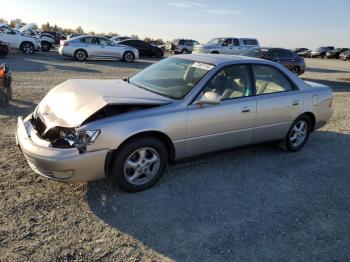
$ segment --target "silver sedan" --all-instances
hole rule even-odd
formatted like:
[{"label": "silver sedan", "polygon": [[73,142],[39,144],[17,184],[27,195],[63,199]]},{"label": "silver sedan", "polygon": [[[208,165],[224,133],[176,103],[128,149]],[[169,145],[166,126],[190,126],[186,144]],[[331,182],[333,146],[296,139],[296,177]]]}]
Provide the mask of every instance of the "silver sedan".
[{"label": "silver sedan", "polygon": [[79,61],[84,61],[89,58],[102,58],[117,59],[121,59],[127,62],[131,62],[139,58],[139,54],[138,50],[132,47],[121,45],[114,43],[107,38],[90,35],[85,35],[83,36],[79,36],[65,41],[61,41],[59,49],[59,54],[66,56],[72,57]]},{"label": "silver sedan", "polygon": [[250,58],[220,55],[181,55],[162,60],[130,78],[125,80],[69,80],[52,89],[39,104],[33,113],[23,119],[19,117],[16,135],[18,144],[33,170],[42,175],[55,180],[71,182],[82,182],[106,177],[109,182],[129,191],[140,191],[152,186],[162,175],[168,163],[176,160],[210,152],[268,141],[277,141],[283,149],[292,152],[300,150],[306,143],[311,133],[326,124],[332,114],[332,92],[329,87],[311,82],[305,82],[281,65],[270,61]]}]

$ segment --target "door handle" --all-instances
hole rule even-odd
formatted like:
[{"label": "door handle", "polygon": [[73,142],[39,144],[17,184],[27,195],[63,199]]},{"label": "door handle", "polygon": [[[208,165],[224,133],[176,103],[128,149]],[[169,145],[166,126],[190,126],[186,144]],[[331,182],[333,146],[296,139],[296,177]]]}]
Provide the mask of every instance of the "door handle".
[{"label": "door handle", "polygon": [[241,110],[242,113],[246,113],[250,112],[250,107],[246,106],[247,107],[242,107]]},{"label": "door handle", "polygon": [[300,104],[300,101],[298,100],[294,100],[292,103],[293,106],[296,106]]}]

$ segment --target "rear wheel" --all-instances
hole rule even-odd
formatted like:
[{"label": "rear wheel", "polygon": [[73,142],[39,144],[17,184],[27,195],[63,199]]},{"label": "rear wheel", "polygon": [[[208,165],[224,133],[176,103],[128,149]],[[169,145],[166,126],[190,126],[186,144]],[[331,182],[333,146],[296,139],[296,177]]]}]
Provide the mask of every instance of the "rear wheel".
[{"label": "rear wheel", "polygon": [[50,43],[46,41],[42,41],[41,44],[41,50],[44,52],[49,52],[52,46],[51,43]]},{"label": "rear wheel", "polygon": [[294,69],[293,67],[291,71],[298,76],[299,74],[300,76],[300,68],[297,66],[294,67]]},{"label": "rear wheel", "polygon": [[298,117],[293,123],[288,132],[284,140],[280,145],[284,150],[291,152],[295,152],[301,149],[306,143],[309,137],[309,135],[311,131],[311,122],[309,117],[305,115]]},{"label": "rear wheel", "polygon": [[219,52],[217,51],[212,51],[211,54],[219,54]]},{"label": "rear wheel", "polygon": [[108,176],[111,183],[126,191],[133,192],[143,191],[156,183],[165,171],[168,161],[168,153],[166,148],[163,143],[156,139],[151,137],[149,138],[139,138],[124,145],[114,156],[111,161],[111,167]]},{"label": "rear wheel", "polygon": [[81,49],[80,49],[76,51],[75,50],[74,56],[75,60],[80,61],[84,61],[86,60],[88,56],[87,52]]},{"label": "rear wheel", "polygon": [[21,48],[20,48],[23,53],[26,54],[33,54],[34,52],[34,47],[33,43],[29,42],[25,42],[21,44]]},{"label": "rear wheel", "polygon": [[123,60],[126,62],[133,62],[135,60],[135,56],[134,56],[133,52],[129,51],[126,51],[123,55]]},{"label": "rear wheel", "polygon": [[163,52],[159,50],[158,50],[155,55],[158,59],[159,58],[163,57]]}]

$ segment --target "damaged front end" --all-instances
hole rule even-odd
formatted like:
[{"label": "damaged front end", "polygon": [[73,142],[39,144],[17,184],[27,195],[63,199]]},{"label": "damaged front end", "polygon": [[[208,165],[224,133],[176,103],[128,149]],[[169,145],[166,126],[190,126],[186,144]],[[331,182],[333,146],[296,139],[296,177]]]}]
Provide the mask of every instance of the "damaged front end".
[{"label": "damaged front end", "polygon": [[34,113],[30,120],[32,125],[37,132],[38,136],[43,139],[49,142],[51,147],[56,148],[66,149],[71,148],[77,148],[81,152],[86,152],[86,145],[91,145],[97,138],[101,132],[100,130],[87,130],[86,127],[75,128],[57,127],[59,126],[52,127],[48,131],[45,124],[38,114]]},{"label": "damaged front end", "polygon": [[136,105],[108,105],[99,110],[84,121],[80,127],[71,127],[73,128],[59,126],[49,127],[46,125],[37,108],[30,119],[30,121],[34,129],[36,130],[39,137],[49,142],[50,143],[50,147],[63,149],[76,148],[78,149],[80,153],[84,153],[87,146],[93,144],[98,137],[101,133],[101,130],[88,130],[85,124],[99,120],[105,118],[130,112],[146,109],[154,107],[159,106],[158,104]]}]

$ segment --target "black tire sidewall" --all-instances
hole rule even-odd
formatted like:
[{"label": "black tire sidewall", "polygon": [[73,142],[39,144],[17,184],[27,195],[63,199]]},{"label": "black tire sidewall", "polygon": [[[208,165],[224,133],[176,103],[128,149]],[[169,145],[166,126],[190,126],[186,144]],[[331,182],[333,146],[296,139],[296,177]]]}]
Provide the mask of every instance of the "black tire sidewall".
[{"label": "black tire sidewall", "polygon": [[44,52],[49,52],[51,48],[51,44],[48,42],[44,41],[41,46],[41,50]]},{"label": "black tire sidewall", "polygon": [[[146,138],[139,138],[126,144],[119,149],[113,156],[111,160],[110,169],[108,175],[108,180],[112,185],[116,185],[123,190],[130,192],[137,192],[142,191],[150,187],[156,183],[160,178],[164,172],[167,166],[168,162],[168,153],[166,148],[164,144],[157,139],[144,137]],[[143,185],[134,185],[129,183],[124,176],[124,166],[127,159],[130,155],[132,153],[138,149],[144,147],[148,147],[152,148],[157,151],[161,159],[160,164],[159,171],[152,180]]]},{"label": "black tire sidewall", "polygon": [[[286,149],[291,152],[295,152],[298,151],[304,147],[307,142],[308,141],[311,130],[311,121],[309,117],[305,115],[297,118],[293,123],[288,131],[287,135],[286,135],[284,144]],[[305,121],[307,124],[307,132],[306,137],[302,144],[301,144],[297,147],[293,147],[290,140],[290,135],[296,123],[297,123],[302,120]]]}]

